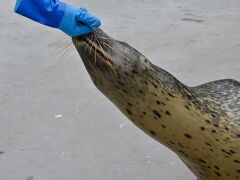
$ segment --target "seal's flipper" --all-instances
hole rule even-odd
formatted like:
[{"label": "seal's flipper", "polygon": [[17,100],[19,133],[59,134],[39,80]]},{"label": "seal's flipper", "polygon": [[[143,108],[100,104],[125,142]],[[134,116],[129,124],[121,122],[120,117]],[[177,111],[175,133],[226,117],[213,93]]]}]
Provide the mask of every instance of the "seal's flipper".
[{"label": "seal's flipper", "polygon": [[207,100],[206,101],[208,107],[212,104],[212,100],[214,100],[214,103],[218,105],[218,108],[215,110],[221,111],[221,113],[225,113],[233,119],[234,124],[240,126],[240,82],[237,81],[232,79],[223,79],[225,80],[220,80],[211,82],[198,86],[194,87],[197,93],[199,98]]}]

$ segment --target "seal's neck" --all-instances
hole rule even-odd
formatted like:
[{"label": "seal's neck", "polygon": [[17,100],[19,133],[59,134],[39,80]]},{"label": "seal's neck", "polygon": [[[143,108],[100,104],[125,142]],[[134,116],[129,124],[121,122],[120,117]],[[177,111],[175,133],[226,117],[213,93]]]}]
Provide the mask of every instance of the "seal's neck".
[{"label": "seal's neck", "polygon": [[[116,83],[115,88],[107,96],[132,122],[146,133],[178,154],[186,164],[190,164],[197,158],[197,154],[193,151],[192,153],[190,149],[186,151],[186,147],[189,147],[189,142],[199,131],[198,127],[192,127],[192,116],[198,116],[198,114],[190,113],[191,104],[184,99],[190,91],[190,89],[164,70],[154,66],[147,74],[145,74],[140,78],[135,79],[134,82],[127,82],[128,78]],[[191,142],[193,147],[198,148],[198,141],[194,142]]]}]

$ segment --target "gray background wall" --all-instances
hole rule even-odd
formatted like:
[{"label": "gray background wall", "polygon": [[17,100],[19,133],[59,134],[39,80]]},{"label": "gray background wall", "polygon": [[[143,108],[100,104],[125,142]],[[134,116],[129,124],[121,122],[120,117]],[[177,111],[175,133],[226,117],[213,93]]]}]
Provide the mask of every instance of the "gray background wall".
[{"label": "gray background wall", "polygon": [[[78,55],[73,46],[66,50],[65,45],[71,45],[69,38],[59,31],[45,27],[17,15],[13,13],[14,0],[5,1],[1,0],[0,27],[0,180],[120,180],[124,179],[135,180],[194,180],[195,178],[191,173],[175,155],[167,149],[147,136],[129,122],[93,85]],[[102,29],[115,38],[129,43],[140,51],[154,63],[170,72],[183,82],[189,85],[197,85],[208,81],[225,78],[233,78],[240,81],[240,0],[186,0],[182,1],[172,0],[97,0],[72,0],[71,3],[84,6],[101,18],[103,23]]]}]

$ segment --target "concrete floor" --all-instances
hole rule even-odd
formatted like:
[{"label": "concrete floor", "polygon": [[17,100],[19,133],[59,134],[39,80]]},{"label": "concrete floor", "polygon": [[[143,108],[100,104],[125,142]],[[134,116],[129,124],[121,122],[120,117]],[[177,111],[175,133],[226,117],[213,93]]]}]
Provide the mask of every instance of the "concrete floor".
[{"label": "concrete floor", "polygon": [[[125,179],[134,180],[192,180],[196,179],[177,157],[176,155],[147,136],[134,126],[94,87],[77,53],[71,45],[67,51],[65,46],[71,44],[69,38],[59,31],[45,27],[12,13],[15,0],[1,1],[0,25],[0,180],[121,180]],[[88,0],[74,0],[69,2],[85,6],[102,19],[103,23],[102,29],[113,37],[127,42],[139,50],[154,63],[170,72],[183,82],[189,85],[196,85],[217,79],[228,78],[240,79],[240,0],[203,0],[199,1],[189,0],[182,1],[170,0],[104,0],[100,1]]]}]

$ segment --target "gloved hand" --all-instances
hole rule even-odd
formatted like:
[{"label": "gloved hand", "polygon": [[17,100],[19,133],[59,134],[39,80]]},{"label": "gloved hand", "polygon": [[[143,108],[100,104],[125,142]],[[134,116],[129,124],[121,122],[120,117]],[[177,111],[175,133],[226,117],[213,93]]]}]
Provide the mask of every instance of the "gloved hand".
[{"label": "gloved hand", "polygon": [[15,12],[33,20],[42,24],[52,27],[57,28],[61,30],[70,36],[77,36],[86,34],[91,32],[95,28],[100,26],[101,24],[100,20],[91,14],[84,8],[78,8],[69,4],[63,3],[58,0],[17,0],[15,8]]},{"label": "gloved hand", "polygon": [[90,33],[93,29],[98,27],[101,25],[101,21],[97,18],[91,14],[84,8],[78,8],[71,5],[67,5],[66,7],[65,14],[61,22],[58,27],[61,30],[67,34],[73,37],[74,36],[82,35]]}]

